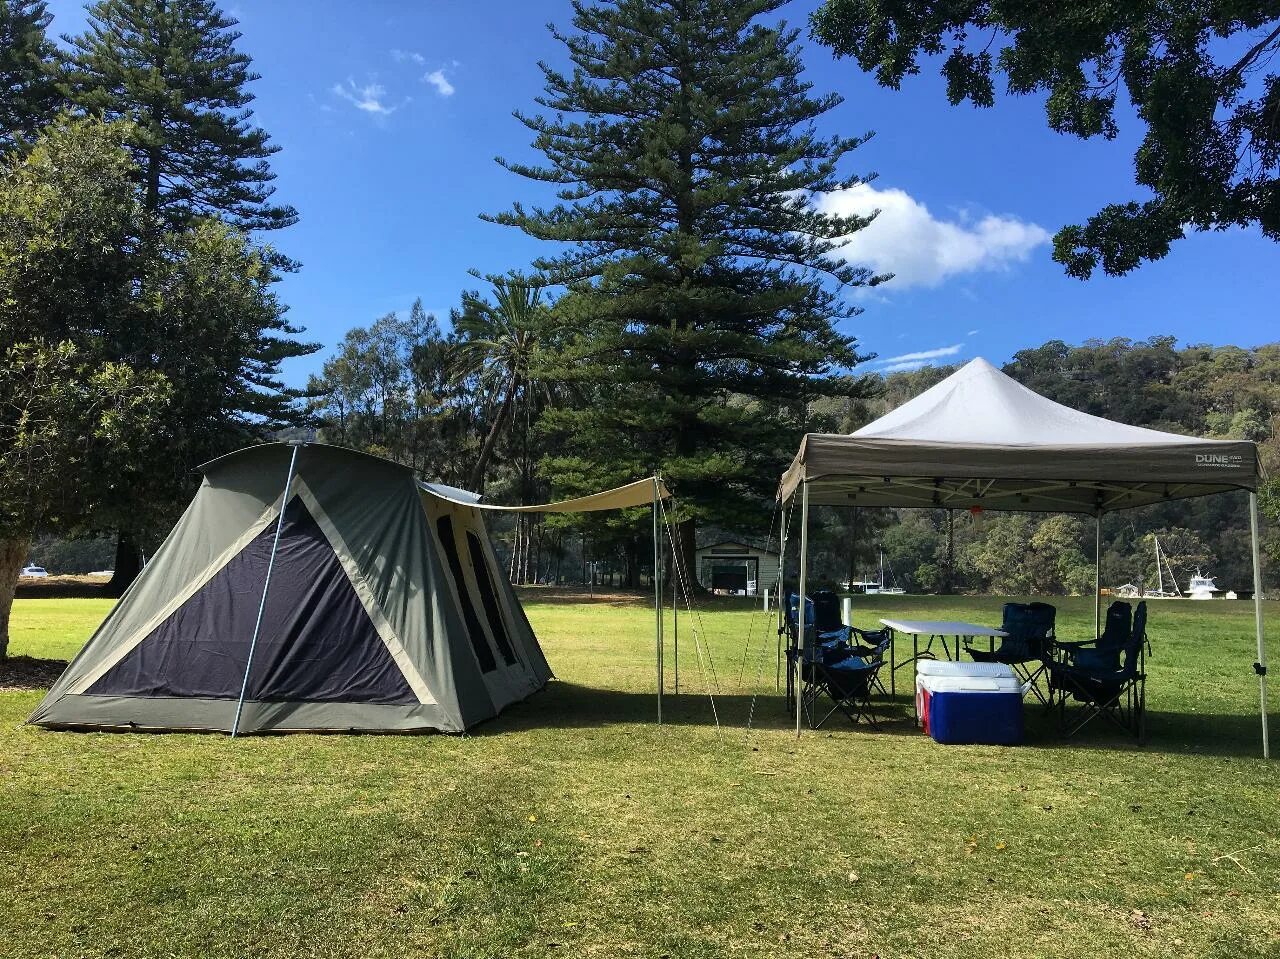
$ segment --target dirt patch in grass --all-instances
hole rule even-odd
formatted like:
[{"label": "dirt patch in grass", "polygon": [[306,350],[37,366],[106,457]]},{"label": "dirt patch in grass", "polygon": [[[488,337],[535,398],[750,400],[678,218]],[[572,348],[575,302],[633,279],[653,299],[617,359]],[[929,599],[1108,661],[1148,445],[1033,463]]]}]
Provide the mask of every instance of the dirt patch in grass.
[{"label": "dirt patch in grass", "polygon": [[27,656],[16,656],[0,659],[0,692],[38,691],[48,689],[68,666],[67,661],[54,659],[44,659]]}]

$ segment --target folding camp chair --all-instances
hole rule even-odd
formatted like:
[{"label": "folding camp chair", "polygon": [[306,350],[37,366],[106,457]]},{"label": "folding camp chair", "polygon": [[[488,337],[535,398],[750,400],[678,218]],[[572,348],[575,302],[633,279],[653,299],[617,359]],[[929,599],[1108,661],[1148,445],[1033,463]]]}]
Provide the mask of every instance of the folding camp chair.
[{"label": "folding camp chair", "polygon": [[[838,659],[818,655],[803,664],[802,672],[805,683],[802,693],[802,705],[812,728],[819,728],[837,711],[843,713],[853,725],[863,718],[872,726],[878,728],[880,721],[875,712],[870,698],[877,687],[884,689],[878,680],[878,672],[884,664],[890,638],[886,637],[868,656],[847,655]],[[831,707],[819,718],[819,702],[824,696],[832,703]]]},{"label": "folding camp chair", "polygon": [[[1058,703],[1061,729],[1066,736],[1072,736],[1099,715],[1105,717],[1119,728],[1134,735],[1140,744],[1145,740],[1145,661],[1149,646],[1145,628],[1147,615],[1146,602],[1140,602],[1135,612],[1129,638],[1120,649],[1121,658],[1112,661],[1108,652],[1089,647],[1077,649],[1065,646],[1060,649],[1061,659],[1048,661],[1049,693]],[[1068,700],[1080,703],[1080,709],[1074,716],[1068,713]]]},{"label": "folding camp chair", "polygon": [[821,590],[814,592],[810,600],[811,622],[820,641],[824,640],[839,639],[848,642],[850,638],[850,627],[842,622],[839,596],[831,590]]},{"label": "folding camp chair", "polygon": [[[851,627],[850,650],[852,655],[863,657],[869,657],[877,654],[884,655],[893,639],[893,631],[887,627],[874,631]],[[874,679],[874,685],[877,691],[884,695],[890,695],[877,669]]]},{"label": "folding camp chair", "polygon": [[1053,644],[1053,658],[1064,659],[1069,656],[1074,665],[1102,667],[1108,666],[1119,670],[1122,650],[1131,637],[1133,628],[1133,611],[1130,603],[1123,601],[1113,601],[1108,608],[1103,632],[1097,639],[1078,642],[1055,640]]},{"label": "folding camp chair", "polygon": [[980,650],[969,644],[966,648],[973,661],[1003,663],[1011,667],[1026,687],[1046,706],[1051,702],[1039,685],[1055,634],[1056,607],[1045,603],[1033,602],[1028,604],[1018,603],[1007,603],[1003,605],[1001,629],[1008,634],[995,650]]},{"label": "folding camp chair", "polygon": [[[789,712],[794,705],[796,666],[800,659],[803,647],[805,664],[820,660],[832,663],[853,656],[870,656],[874,654],[879,643],[889,635],[887,630],[872,633],[845,626],[839,619],[839,599],[832,591],[817,591],[812,598],[806,598],[806,620],[805,641],[801,643],[799,633],[799,598],[797,594],[788,594],[785,619],[787,674],[786,703]],[[850,643],[855,634],[865,637],[856,647]],[[883,685],[876,676],[877,687],[883,691]]]}]

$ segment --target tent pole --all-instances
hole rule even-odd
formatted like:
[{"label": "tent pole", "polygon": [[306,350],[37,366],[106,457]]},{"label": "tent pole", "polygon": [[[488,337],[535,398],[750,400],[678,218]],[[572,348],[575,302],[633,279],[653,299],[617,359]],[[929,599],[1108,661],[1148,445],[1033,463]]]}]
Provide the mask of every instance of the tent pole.
[{"label": "tent pole", "polygon": [[[674,683],[674,694],[679,695],[679,664],[678,651],[679,629],[679,601],[678,588],[679,578],[675,577],[673,581],[673,661]],[[674,567],[674,550],[672,555]]]},{"label": "tent pole", "polygon": [[244,676],[231,731],[232,738],[237,737],[247,690],[251,668],[263,618],[268,592],[286,511],[299,448],[300,444],[295,444],[292,449],[290,461],[281,502],[280,513],[278,517],[259,607],[249,649]]},{"label": "tent pole", "polygon": [[1255,621],[1257,648],[1257,660],[1254,666],[1259,678],[1260,702],[1263,758],[1269,758],[1269,739],[1266,671],[1266,654],[1263,624],[1263,589],[1259,535],[1258,501],[1256,492],[1250,491],[1249,501],[1254,588]]},{"label": "tent pole", "polygon": [[807,561],[809,522],[809,490],[806,478],[801,484],[801,530],[799,580],[798,641],[798,658],[796,664],[796,737],[800,737],[803,694],[803,665],[806,643],[807,611],[806,593],[807,585]]},{"label": "tent pole", "polygon": [[[662,701],[664,678],[663,655],[663,619],[661,601],[661,582],[658,572],[661,544],[659,522],[659,480],[656,473],[653,478],[653,499],[652,510],[653,516],[655,608],[656,629],[655,634],[657,686],[657,723],[662,725]],[[673,598],[673,607],[677,601]]]},{"label": "tent pole", "polygon": [[1101,592],[1100,569],[1101,543],[1101,523],[1102,513],[1100,510],[1095,516],[1095,587],[1094,591],[1095,607],[1095,628],[1094,633],[1095,637],[1100,636],[1101,624]]},{"label": "tent pole", "polygon": [[780,543],[777,582],[777,662],[775,680],[775,689],[780,689],[781,683],[782,649],[786,620],[784,583],[785,577],[785,557],[788,531],[787,526],[788,514],[786,501],[782,501],[780,508],[781,512],[780,521]]}]

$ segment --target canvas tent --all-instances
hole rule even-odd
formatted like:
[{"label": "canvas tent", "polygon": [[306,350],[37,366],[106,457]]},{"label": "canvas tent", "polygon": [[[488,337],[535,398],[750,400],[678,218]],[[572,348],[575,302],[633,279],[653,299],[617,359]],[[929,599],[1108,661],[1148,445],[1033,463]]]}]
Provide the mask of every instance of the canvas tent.
[{"label": "canvas tent", "polygon": [[202,466],[203,480],[192,502],[150,563],[39,706],[30,721],[48,727],[276,732],[294,730],[408,731],[464,731],[545,686],[552,674],[514,592],[497,565],[475,497],[463,492],[419,483],[411,470],[386,460],[332,446],[268,444],[236,452]]},{"label": "canvas tent", "polygon": [[[1098,522],[1106,512],[1170,500],[1238,490],[1248,491],[1253,548],[1256,631],[1264,755],[1269,752],[1257,504],[1259,469],[1256,445],[1246,441],[1201,439],[1121,424],[1063,406],[1037,394],[982,359],[976,359],[933,387],[851,435],[807,434],[780,484],[779,499],[785,503],[799,495],[802,513],[800,587],[804,592],[807,569],[807,518],[809,505],[946,508],[1090,513]],[[1100,591],[1095,588],[1095,612],[1098,616]]]}]

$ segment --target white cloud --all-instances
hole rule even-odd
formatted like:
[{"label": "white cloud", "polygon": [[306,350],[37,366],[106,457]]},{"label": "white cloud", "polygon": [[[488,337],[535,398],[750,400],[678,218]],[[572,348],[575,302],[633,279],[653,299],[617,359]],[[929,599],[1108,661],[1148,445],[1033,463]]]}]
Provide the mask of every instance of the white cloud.
[{"label": "white cloud", "polygon": [[840,254],[852,264],[869,266],[878,271],[896,274],[890,286],[880,288],[887,291],[915,286],[935,287],[949,277],[966,273],[1007,269],[1013,263],[1025,262],[1034,249],[1049,241],[1050,233],[1038,225],[1010,216],[986,215],[977,220],[962,211],[957,221],[937,219],[924,205],[899,188],[878,190],[867,184],[858,184],[848,189],[814,197],[817,208],[823,212],[840,215],[866,215],[879,209],[880,213],[871,225],[851,236]]},{"label": "white cloud", "polygon": [[420,66],[425,65],[425,58],[422,54],[415,51],[407,51],[400,49],[392,49],[391,54],[395,62],[411,62]]},{"label": "white cloud", "polygon": [[933,363],[936,360],[954,357],[963,350],[963,344],[954,344],[947,346],[906,353],[886,358],[879,358],[874,361],[874,365],[879,366],[878,372],[885,373],[914,370]]},{"label": "white cloud", "polygon": [[337,83],[330,89],[333,94],[351,103],[359,110],[378,116],[388,116],[399,107],[387,105],[384,101],[386,91],[384,87],[374,82],[359,86],[352,78],[345,83]]},{"label": "white cloud", "polygon": [[443,97],[447,97],[452,96],[455,92],[455,88],[445,75],[444,69],[440,68],[423,75],[423,81],[433,86],[438,94]]},{"label": "white cloud", "polygon": [[968,331],[968,336],[974,336],[976,335],[981,331],[978,329],[973,329]]}]

